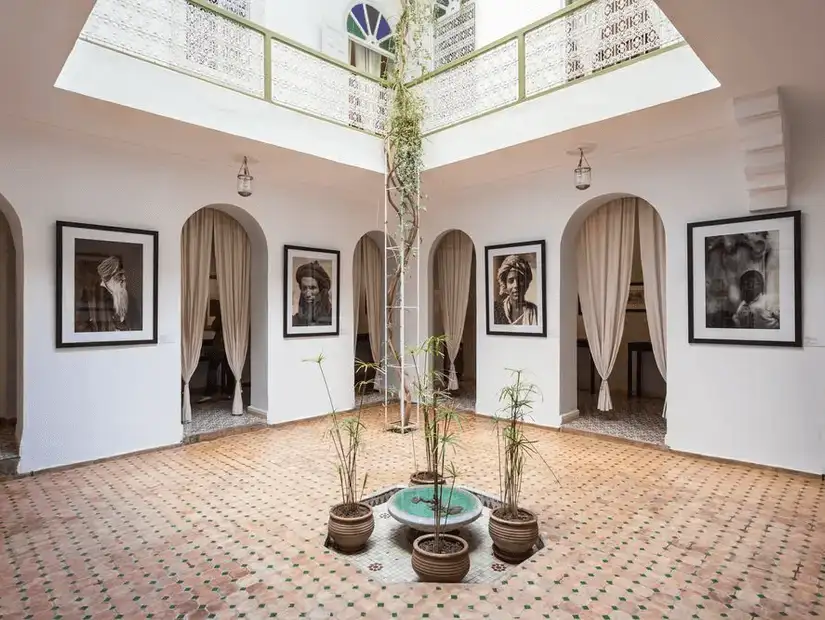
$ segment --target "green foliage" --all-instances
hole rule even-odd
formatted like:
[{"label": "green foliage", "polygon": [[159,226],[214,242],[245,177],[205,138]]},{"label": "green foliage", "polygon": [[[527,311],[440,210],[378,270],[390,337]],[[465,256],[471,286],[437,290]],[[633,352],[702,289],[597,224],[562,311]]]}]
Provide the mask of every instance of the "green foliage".
[{"label": "green foliage", "polygon": [[[366,428],[362,421],[361,416],[363,404],[363,393],[360,399],[356,415],[342,417],[335,408],[323,365],[325,358],[322,352],[317,357],[303,360],[317,365],[321,374],[331,409],[330,415],[331,425],[327,432],[335,449],[337,461],[336,468],[338,473],[341,497],[341,503],[345,505],[354,505],[361,501],[367,482],[368,476],[365,472],[359,488],[358,475],[358,457],[363,450],[364,433]],[[373,365],[360,361],[359,368],[365,369]]]},{"label": "green foliage", "polygon": [[[461,417],[454,407],[450,395],[440,387],[444,384],[444,374],[434,368],[435,359],[442,356],[446,336],[440,335],[428,337],[419,347],[410,348],[415,376],[413,384],[424,421],[424,433],[427,469],[432,474],[434,506],[436,521],[434,536],[435,552],[440,552],[443,531],[450,507],[456,479],[460,474],[452,461],[447,461],[447,451],[454,451],[458,443],[457,431],[461,429]],[[449,483],[449,495],[446,502],[441,502],[444,486]],[[417,361],[421,356],[425,360],[422,368]]]},{"label": "green foliage", "polygon": [[[386,128],[385,149],[387,178],[385,190],[387,201],[396,216],[395,250],[396,270],[389,278],[387,293],[387,304],[392,307],[398,306],[398,298],[411,260],[414,256],[419,233],[419,217],[421,209],[421,173],[423,166],[423,141],[422,124],[424,113],[423,99],[409,86],[408,73],[425,72],[429,54],[425,51],[426,27],[434,20],[431,0],[401,0],[401,12],[393,36],[394,62],[385,81],[391,102]],[[394,344],[395,322],[397,313],[388,311],[386,320],[388,324],[388,347],[396,363],[401,357]],[[401,397],[410,401],[409,393]]]},{"label": "green foliage", "polygon": [[495,418],[495,425],[498,444],[498,453],[500,488],[500,498],[503,504],[502,518],[517,518],[519,511],[518,503],[522,485],[525,459],[528,456],[537,456],[547,464],[536,448],[536,442],[528,439],[524,433],[524,420],[532,410],[535,397],[540,394],[538,387],[523,378],[524,371],[520,369],[507,369],[513,378],[511,383],[500,390],[499,400],[506,405],[500,409]]}]

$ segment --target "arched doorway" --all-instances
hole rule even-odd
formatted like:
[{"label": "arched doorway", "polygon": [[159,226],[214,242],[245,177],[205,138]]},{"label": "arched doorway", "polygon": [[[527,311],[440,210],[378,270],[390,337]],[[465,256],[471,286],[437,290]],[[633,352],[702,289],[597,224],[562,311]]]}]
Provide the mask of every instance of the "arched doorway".
[{"label": "arched doorway", "polygon": [[654,207],[640,197],[611,195],[589,201],[572,216],[562,236],[561,246],[560,311],[560,404],[564,426],[663,445],[666,431],[665,409],[666,387],[666,240],[662,221]]},{"label": "arched doorway", "polygon": [[185,437],[193,437],[229,428],[266,424],[268,405],[268,255],[264,233],[254,218],[247,212],[232,205],[211,205],[194,212],[183,225],[181,241],[181,279],[182,419]]},{"label": "arched doorway", "polygon": [[22,234],[19,221],[10,204],[0,194],[0,474],[12,474],[16,471],[23,428],[22,409],[22,304],[23,300],[22,249]]},{"label": "arched doorway", "polygon": [[443,355],[435,359],[436,369],[443,373],[446,389],[451,393],[459,408],[475,412],[476,386],[476,320],[477,312],[476,289],[476,255],[473,242],[467,234],[459,230],[451,230],[442,234],[434,243],[431,253],[430,293],[431,304],[430,317],[431,335],[444,335],[446,339]]},{"label": "arched doorway", "polygon": [[[386,383],[386,368],[382,371],[371,368],[365,368],[363,364],[382,364],[385,356],[384,345],[386,330],[385,286],[388,268],[391,274],[395,268],[394,259],[386,254],[388,240],[381,231],[370,231],[360,238],[354,251],[353,266],[353,286],[355,390],[356,401],[366,404],[383,402]],[[392,261],[389,265],[385,265],[386,260]]]}]

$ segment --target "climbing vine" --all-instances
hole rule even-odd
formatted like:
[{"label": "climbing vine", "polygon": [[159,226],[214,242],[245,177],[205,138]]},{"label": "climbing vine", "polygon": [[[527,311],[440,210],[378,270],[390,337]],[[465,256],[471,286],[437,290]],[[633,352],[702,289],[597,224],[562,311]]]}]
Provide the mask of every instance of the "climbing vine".
[{"label": "climbing vine", "polygon": [[[427,70],[429,54],[426,48],[427,37],[433,18],[433,0],[402,0],[400,16],[395,30],[393,43],[395,58],[386,80],[391,102],[385,136],[386,176],[386,198],[396,219],[396,230],[393,241],[396,264],[394,272],[389,275],[387,294],[388,347],[391,359],[399,364],[401,353],[395,342],[398,318],[403,309],[398,309],[401,292],[411,261],[415,257],[422,209],[421,174],[423,166],[423,147],[422,124],[424,112],[423,100],[410,84],[410,78]],[[404,400],[411,402],[409,385],[405,383]]]}]

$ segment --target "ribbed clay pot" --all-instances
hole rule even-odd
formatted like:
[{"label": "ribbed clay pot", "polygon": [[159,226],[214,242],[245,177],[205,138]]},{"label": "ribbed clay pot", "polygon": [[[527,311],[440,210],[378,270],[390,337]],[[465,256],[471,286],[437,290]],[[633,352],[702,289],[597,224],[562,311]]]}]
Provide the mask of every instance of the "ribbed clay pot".
[{"label": "ribbed clay pot", "polygon": [[459,551],[451,553],[433,553],[422,549],[420,545],[425,541],[434,539],[434,534],[426,534],[416,539],[413,544],[412,566],[421,581],[426,582],[449,583],[459,583],[470,570],[469,546],[467,542],[458,536],[445,534],[441,535],[442,541],[449,541],[458,543],[462,547]]},{"label": "ribbed clay pot", "polygon": [[[433,480],[431,472],[419,471],[411,474],[410,479],[410,486],[422,486],[426,485],[430,486],[433,485]],[[444,484],[445,482],[444,478],[439,478],[439,484]]]},{"label": "ribbed clay pot", "polygon": [[537,518],[535,514],[519,507],[519,512],[529,518],[522,520],[505,519],[499,516],[503,509],[499,508],[490,513],[488,530],[493,542],[493,551],[495,556],[508,563],[518,563],[524,561],[531,555],[532,549],[537,540],[539,535]]},{"label": "ribbed clay pot", "polygon": [[336,514],[344,504],[339,504],[331,508],[328,524],[328,533],[335,547],[341,551],[347,553],[359,551],[365,546],[371,535],[375,526],[372,508],[366,504],[360,502],[357,506],[364,506],[367,510],[365,514],[351,517],[344,517]]}]

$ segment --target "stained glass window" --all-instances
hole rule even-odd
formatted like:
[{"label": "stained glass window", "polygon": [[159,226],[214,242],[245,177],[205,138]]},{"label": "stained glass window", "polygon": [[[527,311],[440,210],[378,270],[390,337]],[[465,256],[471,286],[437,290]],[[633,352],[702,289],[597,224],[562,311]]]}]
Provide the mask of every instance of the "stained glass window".
[{"label": "stained glass window", "polygon": [[366,3],[358,3],[351,9],[347,19],[347,32],[354,37],[363,41],[367,44],[381,49],[390,54],[393,52],[393,41],[391,28],[385,17],[371,5]]}]

